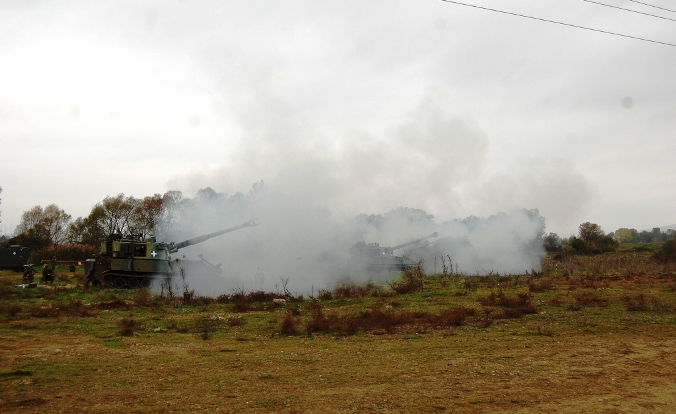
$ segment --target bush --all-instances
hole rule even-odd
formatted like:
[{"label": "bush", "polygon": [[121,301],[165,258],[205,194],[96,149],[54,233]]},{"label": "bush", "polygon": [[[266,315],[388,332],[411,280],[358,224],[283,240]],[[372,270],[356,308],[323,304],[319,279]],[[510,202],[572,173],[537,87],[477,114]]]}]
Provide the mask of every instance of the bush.
[{"label": "bush", "polygon": [[[318,307],[312,308],[312,315],[310,321],[307,322],[306,326],[306,330],[308,334],[315,332],[331,332],[331,321],[324,314],[321,305]],[[335,314],[331,314],[331,319],[335,319]]]},{"label": "bush", "polygon": [[576,297],[575,299],[579,305],[584,306],[588,306],[590,305],[598,307],[604,307],[608,305],[608,300],[604,298],[599,297],[596,293],[590,292],[584,292]]},{"label": "bush", "polygon": [[318,292],[318,298],[322,300],[331,300],[333,296],[331,291],[323,289],[320,289]]},{"label": "bush", "polygon": [[225,319],[229,327],[240,326],[244,324],[245,320],[243,316],[241,315],[227,315],[229,316]]},{"label": "bush", "polygon": [[417,291],[422,291],[424,286],[424,280],[426,276],[422,263],[418,263],[415,267],[408,269],[403,272],[403,279],[402,281],[390,284],[390,287],[396,292],[400,294],[409,293]]},{"label": "bush", "polygon": [[536,281],[531,278],[528,282],[528,287],[530,292],[535,293],[544,292],[553,289],[554,285],[552,279],[544,279],[540,281]]},{"label": "bush", "polygon": [[449,308],[436,315],[423,312],[409,312],[405,311],[397,312],[385,311],[381,306],[377,305],[370,309],[353,312],[339,316],[335,311],[325,315],[321,306],[312,308],[313,315],[306,325],[306,331],[310,334],[314,332],[337,332],[345,334],[353,334],[360,331],[378,331],[392,333],[396,327],[405,326],[426,325],[432,328],[437,328],[463,325],[468,317],[474,315],[475,310],[463,307]]},{"label": "bush", "polygon": [[218,326],[219,322],[218,318],[206,316],[201,316],[196,319],[194,323],[195,327],[195,331],[199,333],[201,338],[204,340],[210,339],[212,335],[216,330]]},{"label": "bush", "polygon": [[298,331],[296,320],[293,317],[291,313],[289,313],[285,318],[282,323],[281,328],[281,333],[285,335],[293,335],[299,332]]},{"label": "bush", "polygon": [[432,315],[427,319],[431,327],[435,328],[439,327],[462,326],[465,322],[468,316],[472,316],[475,314],[475,310],[461,306],[454,308],[450,308],[443,311],[438,315]]},{"label": "bush", "polygon": [[320,299],[328,300],[332,299],[333,295],[339,298],[354,298],[377,297],[382,295],[383,291],[381,287],[374,284],[371,281],[364,285],[358,285],[351,281],[347,281],[341,283],[335,287],[333,293],[320,290],[319,295]]},{"label": "bush", "polygon": [[119,321],[120,329],[119,334],[123,336],[133,336],[135,330],[140,328],[142,324],[140,321],[137,321],[130,317],[131,318],[124,318]]},{"label": "bush", "polygon": [[532,314],[537,313],[537,310],[532,303],[530,293],[518,293],[516,297],[507,297],[502,290],[492,292],[489,296],[483,297],[477,297],[478,301],[485,307],[499,307],[504,308],[504,310],[494,315],[493,318],[510,319],[518,318],[525,314]]},{"label": "bush", "polygon": [[10,316],[10,317],[14,317],[22,311],[22,307],[19,305],[9,305],[5,306],[0,306],[0,313],[4,313]]},{"label": "bush", "polygon": [[642,294],[640,294],[633,298],[626,296],[622,297],[622,300],[626,301],[626,307],[627,311],[661,311],[668,310],[670,306],[657,298],[649,296]]},{"label": "bush", "polygon": [[612,236],[604,236],[600,238],[592,240],[585,240],[572,236],[568,242],[568,246],[571,251],[581,254],[597,254],[605,252],[616,251],[619,244]]},{"label": "bush", "polygon": [[676,240],[670,239],[663,243],[659,250],[654,254],[653,258],[659,262],[664,263],[671,263],[676,262]]}]

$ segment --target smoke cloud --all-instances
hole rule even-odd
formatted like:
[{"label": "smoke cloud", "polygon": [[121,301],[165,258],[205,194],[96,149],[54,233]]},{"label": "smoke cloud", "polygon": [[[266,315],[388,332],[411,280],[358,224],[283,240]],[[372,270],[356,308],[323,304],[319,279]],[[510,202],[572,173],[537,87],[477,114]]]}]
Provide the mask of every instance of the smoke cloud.
[{"label": "smoke cloud", "polygon": [[[566,205],[583,208],[589,197],[588,183],[571,168],[532,162],[514,174],[484,177],[490,142],[485,134],[468,120],[451,115],[432,99],[425,99],[410,113],[374,131],[338,129],[332,132],[311,125],[263,86],[246,85],[247,94],[231,89],[232,115],[241,127],[241,139],[224,157],[223,165],[173,177],[167,186],[190,193],[209,186],[216,190],[200,190],[196,198],[183,203],[179,219],[164,239],[176,241],[233,226],[255,217],[260,218],[260,227],[246,228],[185,250],[186,257],[193,258],[201,251],[207,260],[222,263],[223,276],[214,280],[192,280],[190,286],[202,294],[217,294],[234,289],[279,289],[282,280],[289,280],[289,289],[299,292],[331,288],[345,277],[360,281],[377,276],[355,272],[348,266],[350,247],[360,241],[392,247],[438,231],[439,236],[427,244],[394,251],[395,256],[406,254],[416,260],[423,259],[428,271],[441,271],[439,256],[452,257],[455,270],[468,274],[493,272],[518,273],[539,268],[544,219],[536,209],[562,217],[570,213]],[[546,201],[548,184],[559,186],[554,201]],[[242,193],[255,182],[249,194]]]},{"label": "smoke cloud", "polygon": [[413,263],[422,260],[428,272],[441,272],[441,257],[454,263],[453,271],[467,274],[516,273],[537,269],[543,252],[541,242],[545,222],[536,210],[516,210],[483,218],[472,217],[439,223],[423,210],[399,207],[384,214],[362,214],[347,219],[333,215],[329,209],[315,206],[257,183],[248,194],[222,195],[210,189],[201,190],[194,199],[182,201],[176,211],[175,222],[169,231],[159,236],[165,240],[179,241],[240,224],[254,217],[260,219],[260,226],[241,229],[180,250],[174,257],[196,260],[199,254],[212,263],[222,264],[222,275],[218,277],[188,275],[189,286],[200,294],[212,296],[242,290],[281,291],[284,285],[293,292],[306,293],[320,289],[331,289],[344,279],[359,282],[370,280],[384,281],[397,275],[386,272],[376,273],[353,267],[349,249],[358,242],[377,243],[381,246],[395,246],[438,232],[438,237],[393,251],[394,256],[407,256]]}]

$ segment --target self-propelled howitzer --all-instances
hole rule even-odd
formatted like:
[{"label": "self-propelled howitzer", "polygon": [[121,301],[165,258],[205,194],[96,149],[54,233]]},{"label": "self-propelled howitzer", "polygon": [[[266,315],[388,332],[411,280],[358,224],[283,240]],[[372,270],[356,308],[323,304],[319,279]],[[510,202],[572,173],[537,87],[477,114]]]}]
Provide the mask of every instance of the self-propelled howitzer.
[{"label": "self-propelled howitzer", "polygon": [[357,242],[350,250],[351,258],[350,260],[351,268],[361,271],[373,271],[377,272],[384,271],[399,271],[409,269],[415,266],[418,263],[405,255],[399,256],[394,256],[394,251],[412,245],[417,245],[430,238],[437,237],[439,233],[435,232],[427,236],[415,240],[391,247],[382,247],[377,243],[373,243]]},{"label": "self-propelled howitzer", "polygon": [[182,267],[186,273],[190,273],[187,268],[196,269],[196,273],[206,273],[216,274],[220,273],[220,265],[213,266],[201,257],[201,262],[175,259],[171,259],[171,253],[175,253],[180,249],[203,242],[215,237],[247,227],[258,226],[258,219],[252,219],[240,225],[190,239],[177,243],[169,243],[159,242],[153,237],[143,240],[137,236],[123,236],[119,234],[112,234],[102,243],[100,255],[95,259],[88,259],[85,264],[85,273],[87,282],[96,285],[103,284],[118,288],[136,288],[140,286],[147,287],[151,285],[154,278],[178,275]]}]

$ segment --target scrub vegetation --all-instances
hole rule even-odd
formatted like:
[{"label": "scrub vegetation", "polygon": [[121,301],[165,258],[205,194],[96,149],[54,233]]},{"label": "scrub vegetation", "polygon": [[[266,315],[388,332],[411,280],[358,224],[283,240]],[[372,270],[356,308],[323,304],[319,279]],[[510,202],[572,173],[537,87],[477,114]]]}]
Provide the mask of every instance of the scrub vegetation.
[{"label": "scrub vegetation", "polygon": [[551,253],[543,260],[541,271],[518,275],[425,274],[422,268],[410,269],[387,284],[340,282],[332,289],[302,294],[237,291],[211,298],[194,295],[162,295],[146,290],[122,290],[83,287],[81,271],[58,267],[54,285],[20,290],[21,273],[0,272],[0,411],[5,412],[317,412],[371,411],[420,412],[611,412],[667,410],[676,390],[676,262],[661,259],[662,246],[656,245],[654,251],[621,246],[617,251],[591,255]]}]

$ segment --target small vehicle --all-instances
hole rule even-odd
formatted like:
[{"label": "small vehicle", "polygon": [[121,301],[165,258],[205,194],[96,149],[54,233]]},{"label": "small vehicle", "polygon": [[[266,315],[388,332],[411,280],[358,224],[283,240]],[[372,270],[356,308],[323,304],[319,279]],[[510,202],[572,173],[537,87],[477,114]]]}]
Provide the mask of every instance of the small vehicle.
[{"label": "small vehicle", "polygon": [[24,266],[27,262],[31,253],[30,248],[13,245],[7,248],[0,248],[0,269],[11,269],[17,272],[24,272]]}]

